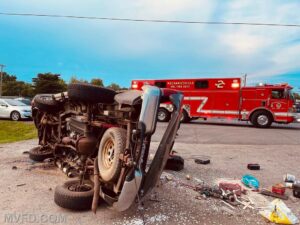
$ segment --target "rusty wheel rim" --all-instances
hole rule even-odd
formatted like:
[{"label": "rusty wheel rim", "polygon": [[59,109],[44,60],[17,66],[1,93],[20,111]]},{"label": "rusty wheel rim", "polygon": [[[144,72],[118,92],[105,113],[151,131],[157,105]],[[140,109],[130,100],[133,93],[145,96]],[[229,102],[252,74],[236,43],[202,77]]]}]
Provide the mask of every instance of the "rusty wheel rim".
[{"label": "rusty wheel rim", "polygon": [[112,139],[110,138],[105,142],[104,147],[102,151],[102,161],[105,168],[110,169],[112,167],[114,158],[114,143]]}]

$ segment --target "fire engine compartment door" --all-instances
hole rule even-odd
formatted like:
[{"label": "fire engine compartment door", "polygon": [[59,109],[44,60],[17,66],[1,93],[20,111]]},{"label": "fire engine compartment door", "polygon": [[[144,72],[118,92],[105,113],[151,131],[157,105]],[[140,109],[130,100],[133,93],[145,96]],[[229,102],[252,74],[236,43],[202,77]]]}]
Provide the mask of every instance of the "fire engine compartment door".
[{"label": "fire engine compartment door", "polygon": [[288,112],[288,102],[287,98],[288,98],[287,94],[284,89],[272,89],[270,95],[270,108],[273,113],[274,113],[275,119],[277,121],[285,121],[287,120]]}]

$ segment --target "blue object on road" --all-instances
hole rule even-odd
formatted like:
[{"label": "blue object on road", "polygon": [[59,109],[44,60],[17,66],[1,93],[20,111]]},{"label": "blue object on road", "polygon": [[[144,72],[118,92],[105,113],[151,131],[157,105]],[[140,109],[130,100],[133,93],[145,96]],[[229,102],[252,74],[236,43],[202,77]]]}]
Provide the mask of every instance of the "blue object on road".
[{"label": "blue object on road", "polygon": [[241,182],[242,180],[242,183],[248,187],[258,189],[260,184],[258,180],[258,179],[251,175],[247,174],[243,176]]}]

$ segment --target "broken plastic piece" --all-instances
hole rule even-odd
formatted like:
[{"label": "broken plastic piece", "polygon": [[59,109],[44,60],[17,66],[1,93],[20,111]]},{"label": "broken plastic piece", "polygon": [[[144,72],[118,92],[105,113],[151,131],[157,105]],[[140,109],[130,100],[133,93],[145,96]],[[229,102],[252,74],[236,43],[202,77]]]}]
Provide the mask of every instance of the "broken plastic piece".
[{"label": "broken plastic piece", "polygon": [[274,199],[265,210],[259,212],[260,214],[271,222],[273,222],[279,224],[294,224],[299,223],[299,220],[298,219],[285,204],[282,200],[278,199]]},{"label": "broken plastic piece", "polygon": [[242,183],[248,187],[256,189],[258,189],[260,184],[258,180],[258,179],[251,175],[247,174],[243,176],[241,182],[242,180]]}]

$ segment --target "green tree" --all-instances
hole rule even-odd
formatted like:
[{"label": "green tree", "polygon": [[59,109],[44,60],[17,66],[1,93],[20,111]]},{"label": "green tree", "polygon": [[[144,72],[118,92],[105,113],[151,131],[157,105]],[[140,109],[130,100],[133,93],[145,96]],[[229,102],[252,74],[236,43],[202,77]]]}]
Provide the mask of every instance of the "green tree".
[{"label": "green tree", "polygon": [[117,91],[122,89],[119,85],[115,83],[111,83],[109,86],[106,87],[114,90]]},{"label": "green tree", "polygon": [[3,75],[3,96],[14,96],[31,97],[34,95],[33,91],[33,87],[29,84],[22,81],[18,81],[16,76],[14,75],[10,75],[4,72]]},{"label": "green tree", "polygon": [[77,83],[81,83],[79,82],[84,83],[88,83],[88,81],[87,80],[83,80],[83,79],[78,80],[76,76],[72,76],[69,82],[70,84]]},{"label": "green tree", "polygon": [[46,93],[57,93],[61,92],[66,91],[67,87],[66,83],[61,79],[59,74],[45,73],[40,73],[36,76],[38,77],[32,79],[34,88],[35,88],[35,94]]},{"label": "green tree", "polygon": [[90,83],[94,85],[96,85],[102,87],[104,86],[103,81],[104,80],[97,78],[93,78],[95,79],[92,79]]}]

